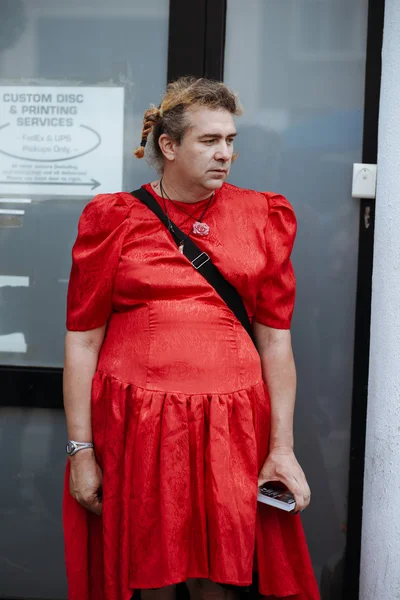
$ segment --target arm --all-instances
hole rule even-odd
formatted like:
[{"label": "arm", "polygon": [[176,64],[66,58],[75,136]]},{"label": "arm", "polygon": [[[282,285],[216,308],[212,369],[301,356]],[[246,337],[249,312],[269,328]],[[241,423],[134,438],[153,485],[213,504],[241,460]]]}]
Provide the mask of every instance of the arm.
[{"label": "arm", "polygon": [[304,474],[294,454],[293,429],[293,423],[296,389],[296,373],[291,343],[290,331],[268,327],[256,322],[254,326],[254,332],[258,349],[260,354],[263,374],[270,395],[271,409],[270,451],[259,475],[259,486],[268,481],[280,481],[289,488],[295,497],[297,512],[305,509],[310,500],[310,491]]},{"label": "arm", "polygon": [[[105,335],[105,326],[88,331],[68,331],[65,340],[65,358],[63,379],[64,405],[67,423],[68,439],[85,442],[92,441],[91,416],[91,389],[93,376],[97,367],[98,355]],[[83,449],[70,458],[70,490],[72,495],[81,505],[97,514],[101,514],[101,490],[102,478],[101,471],[97,463],[93,449]]]}]

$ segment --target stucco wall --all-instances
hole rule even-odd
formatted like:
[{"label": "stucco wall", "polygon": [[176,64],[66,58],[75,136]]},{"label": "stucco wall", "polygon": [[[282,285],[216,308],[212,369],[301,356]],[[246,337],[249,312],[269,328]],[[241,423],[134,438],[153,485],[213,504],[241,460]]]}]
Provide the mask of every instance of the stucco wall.
[{"label": "stucco wall", "polygon": [[363,522],[360,600],[400,600],[400,0],[386,0],[379,135],[378,168],[378,183],[376,205],[376,225],[374,258],[370,365]]}]

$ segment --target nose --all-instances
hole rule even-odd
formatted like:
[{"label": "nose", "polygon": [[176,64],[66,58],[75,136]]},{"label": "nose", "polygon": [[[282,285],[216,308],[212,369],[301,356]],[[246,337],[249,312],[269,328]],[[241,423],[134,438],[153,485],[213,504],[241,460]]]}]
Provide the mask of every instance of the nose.
[{"label": "nose", "polygon": [[231,159],[232,153],[232,146],[227,144],[226,141],[221,141],[221,142],[216,150],[215,157],[216,161],[227,162]]}]

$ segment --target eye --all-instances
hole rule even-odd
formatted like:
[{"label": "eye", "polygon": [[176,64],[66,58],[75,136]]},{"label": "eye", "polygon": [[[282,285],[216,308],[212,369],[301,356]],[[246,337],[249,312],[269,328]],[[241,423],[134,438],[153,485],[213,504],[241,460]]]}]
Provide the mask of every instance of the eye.
[{"label": "eye", "polygon": [[227,140],[227,144],[229,145],[233,145],[234,141],[234,138],[230,138]]},{"label": "eye", "polygon": [[206,145],[210,145],[209,146],[213,144],[215,140],[213,139],[206,139],[208,140],[204,140],[204,142]]}]

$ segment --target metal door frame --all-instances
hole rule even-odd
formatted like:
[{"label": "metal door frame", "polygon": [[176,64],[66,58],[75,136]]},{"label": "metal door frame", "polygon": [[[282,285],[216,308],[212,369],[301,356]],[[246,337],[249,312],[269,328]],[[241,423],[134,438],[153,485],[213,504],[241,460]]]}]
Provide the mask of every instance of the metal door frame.
[{"label": "metal door frame", "polygon": [[[348,495],[347,541],[345,559],[343,600],[353,600],[359,597],[360,560],[361,548],[363,491],[368,390],[372,280],[374,235],[375,211],[375,200],[361,199],[360,204],[358,262],[355,325],[351,437]],[[381,77],[381,62],[384,22],[385,0],[369,0],[368,15],[363,142],[362,159],[364,163],[376,164],[378,155],[378,129]]]}]

